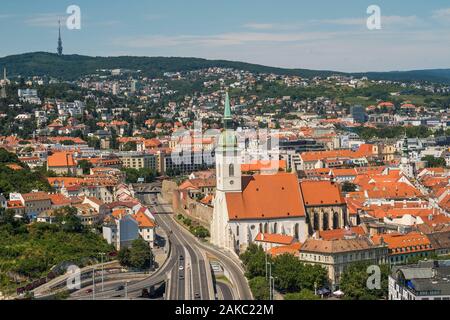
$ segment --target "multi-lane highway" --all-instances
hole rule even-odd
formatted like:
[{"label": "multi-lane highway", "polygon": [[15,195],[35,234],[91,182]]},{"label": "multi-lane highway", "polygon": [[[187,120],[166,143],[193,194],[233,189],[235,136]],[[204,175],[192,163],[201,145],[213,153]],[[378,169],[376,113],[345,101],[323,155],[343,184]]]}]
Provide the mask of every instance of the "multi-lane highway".
[{"label": "multi-lane highway", "polygon": [[176,251],[178,259],[178,264],[173,267],[169,281],[169,299],[185,300],[207,300],[214,299],[214,291],[211,271],[208,260],[206,258],[203,251],[199,250],[186,231],[173,220],[171,207],[160,203],[156,195],[151,194],[142,196],[142,201],[151,207],[151,211],[155,213],[155,218],[159,227],[163,228],[168,235],[172,248]]},{"label": "multi-lane highway", "polygon": [[[167,228],[180,239],[182,244],[187,250],[190,256],[193,257],[194,264],[197,256],[198,262],[199,272],[194,271],[192,276],[194,279],[193,287],[195,292],[196,284],[198,278],[199,282],[198,287],[200,287],[202,300],[204,298],[204,293],[208,285],[213,280],[209,279],[210,271],[209,262],[204,264],[204,260],[207,254],[216,258],[227,271],[233,286],[231,287],[227,284],[220,284],[221,288],[226,287],[222,292],[225,291],[224,298],[227,300],[232,298],[241,300],[244,299],[249,300],[253,298],[246,279],[244,275],[244,271],[239,260],[230,253],[225,252],[208,244],[201,242],[197,239],[189,232],[174,221],[173,212],[171,206],[166,204],[162,204],[157,195],[153,194],[154,195],[144,196],[145,203],[152,203],[152,212],[156,212],[157,219],[163,219],[163,225]],[[228,294],[228,291],[234,291],[234,294]]]},{"label": "multi-lane highway", "polygon": [[[238,299],[236,300],[253,299],[239,261],[233,256],[198,240],[193,235],[174,220],[172,209],[170,205],[162,203],[156,192],[142,192],[139,196],[142,202],[150,208],[152,213],[154,213],[158,228],[162,228],[167,235],[170,246],[169,256],[162,266],[153,274],[141,280],[134,279],[126,284],[116,281],[105,283],[103,292],[96,288],[95,299],[138,298],[141,294],[143,289],[148,289],[165,283],[165,299],[174,300],[210,300],[216,298],[215,291],[219,298],[226,300]],[[212,271],[209,263],[208,256],[212,256],[219,261],[227,272],[232,285],[222,282],[214,283]],[[72,295],[71,299],[92,299],[92,293],[86,287]]]}]

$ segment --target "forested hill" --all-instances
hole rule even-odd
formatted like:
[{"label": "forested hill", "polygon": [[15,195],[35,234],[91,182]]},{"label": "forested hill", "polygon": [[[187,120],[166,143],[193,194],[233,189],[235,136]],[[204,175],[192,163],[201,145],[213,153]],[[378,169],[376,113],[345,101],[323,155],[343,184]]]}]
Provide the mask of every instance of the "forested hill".
[{"label": "forested hill", "polygon": [[[6,67],[10,77],[19,76],[48,76],[66,80],[74,80],[83,75],[95,73],[98,69],[113,69],[118,68],[134,70],[141,70],[145,75],[154,76],[160,75],[164,72],[172,72],[196,70],[211,67],[226,67],[258,73],[270,73],[288,75],[296,75],[308,78],[316,76],[326,77],[335,74],[345,74],[340,72],[318,70],[277,68],[241,62],[218,60],[209,60],[197,58],[165,57],[139,57],[131,56],[109,57],[95,57],[76,55],[67,55],[59,56],[55,54],[42,52],[37,52],[9,56],[0,58],[0,68]],[[367,76],[373,79],[378,79],[412,81],[426,81],[450,83],[450,69],[443,69],[439,70],[424,70],[397,72],[357,73],[356,76]]]},{"label": "forested hill", "polygon": [[18,75],[27,76],[37,75],[39,76],[48,75],[54,77],[66,79],[75,79],[82,75],[95,73],[96,70],[103,69],[113,69],[120,68],[132,70],[140,70],[145,74],[159,75],[165,72],[188,71],[212,67],[218,67],[233,68],[252,72],[281,74],[292,75],[299,75],[305,77],[313,77],[317,75],[328,76],[337,73],[330,71],[318,71],[302,69],[288,69],[276,68],[253,64],[239,62],[220,60],[209,60],[198,58],[170,57],[141,57],[131,56],[109,57],[95,57],[76,55],[67,55],[59,56],[55,54],[42,52],[37,52],[8,56],[0,59],[0,67],[6,66],[10,75],[14,76]]}]

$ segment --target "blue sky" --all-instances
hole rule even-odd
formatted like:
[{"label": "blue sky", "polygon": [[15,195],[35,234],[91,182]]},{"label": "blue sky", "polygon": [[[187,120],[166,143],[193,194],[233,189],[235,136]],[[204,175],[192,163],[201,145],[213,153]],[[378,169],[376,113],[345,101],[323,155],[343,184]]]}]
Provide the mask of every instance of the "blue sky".
[{"label": "blue sky", "polygon": [[[35,51],[56,52],[58,16],[65,22],[68,16],[65,9],[70,5],[78,5],[81,10],[81,30],[62,29],[64,53],[107,56],[128,55],[151,56],[184,56],[243,61],[273,66],[348,71],[376,71],[436,68],[450,68],[450,0],[378,0],[347,0],[343,1],[331,0],[230,0],[226,1],[208,0],[129,0],[125,1],[99,0],[16,0],[2,2],[0,9],[0,56]],[[381,8],[381,30],[367,30],[367,7],[374,4]]]}]

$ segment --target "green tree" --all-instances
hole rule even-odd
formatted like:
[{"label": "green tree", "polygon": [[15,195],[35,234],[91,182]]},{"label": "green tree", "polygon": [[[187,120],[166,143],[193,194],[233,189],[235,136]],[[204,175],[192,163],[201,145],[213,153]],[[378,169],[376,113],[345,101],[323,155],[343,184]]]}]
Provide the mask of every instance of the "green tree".
[{"label": "green tree", "polygon": [[125,173],[126,177],[126,182],[129,183],[137,183],[139,179],[139,178],[143,178],[145,183],[149,183],[154,181],[156,177],[156,172],[151,169],[147,168],[142,168],[138,170],[137,169],[129,168],[124,168],[121,170]]},{"label": "green tree", "polygon": [[428,162],[427,163],[427,166],[433,168],[442,167],[446,167],[446,162],[444,158],[440,157],[436,157],[429,155],[428,155],[424,157],[420,160]]},{"label": "green tree", "polygon": [[127,247],[121,248],[118,254],[118,258],[119,262],[122,266],[130,266],[130,249]]},{"label": "green tree", "polygon": [[123,145],[122,150],[125,151],[136,151],[137,149],[137,147],[136,142],[132,141],[128,141],[130,142],[127,142]]},{"label": "green tree", "polygon": [[101,143],[100,139],[99,139],[96,137],[88,137],[87,139],[87,143],[89,147],[96,149],[100,149]]},{"label": "green tree", "polygon": [[301,285],[300,281],[302,265],[298,258],[293,255],[289,254],[282,254],[284,255],[277,256],[274,260],[274,265],[273,272],[276,277],[276,282],[275,280],[276,287],[282,291],[289,292],[296,292],[301,289]]},{"label": "green tree", "polygon": [[[28,167],[28,166],[20,162],[17,156],[1,148],[0,149],[0,193],[7,194],[14,192],[26,193],[36,189],[43,191],[51,191],[51,187],[42,172],[32,172]],[[12,163],[19,164],[23,169],[17,171],[10,169],[7,165]]]},{"label": "green tree", "polygon": [[131,245],[130,251],[129,262],[131,267],[136,268],[142,270],[147,269],[151,267],[153,263],[153,254],[151,249],[149,245],[146,241],[140,238],[133,241]]},{"label": "green tree", "polygon": [[[247,277],[250,278],[261,276],[266,277],[266,254],[262,248],[262,247],[255,244],[251,244],[244,253],[242,253],[240,257],[245,267]],[[271,262],[271,256],[267,256],[267,261]]]},{"label": "green tree", "polygon": [[249,280],[249,286],[252,292],[253,296],[256,300],[269,300],[270,296],[269,287],[268,282],[265,277],[258,276],[253,278]]},{"label": "green tree", "polygon": [[346,181],[343,183],[342,184],[342,191],[345,192],[352,192],[356,191],[357,187],[356,185],[350,182]]},{"label": "green tree", "polygon": [[68,145],[66,146],[73,145],[76,143],[74,141],[70,140],[65,140],[61,141],[62,146],[63,145]]},{"label": "green tree", "polygon": [[275,284],[278,290],[282,292],[298,292],[303,289],[314,290],[314,288],[319,288],[327,284],[327,270],[319,265],[314,265],[304,264],[299,261],[298,258],[290,254],[284,254],[276,257],[274,261],[273,273],[276,278]]},{"label": "green tree", "polygon": [[292,293],[288,293],[284,296],[285,300],[320,300],[320,297],[316,296],[313,291],[306,289],[304,289],[299,292]]},{"label": "green tree", "polygon": [[93,164],[87,160],[83,159],[83,160],[78,161],[78,166],[83,170],[83,174],[87,174],[86,175],[90,173],[90,170],[93,166]]},{"label": "green tree", "polygon": [[55,223],[60,226],[63,231],[66,232],[79,233],[83,231],[84,227],[81,222],[80,218],[77,216],[77,212],[76,208],[67,206],[65,207],[56,209],[54,213],[55,215]]},{"label": "green tree", "polygon": [[197,237],[203,239],[209,237],[210,235],[209,230],[202,226],[191,226],[190,231]]},{"label": "green tree", "polygon": [[350,265],[341,276],[340,288],[345,294],[344,298],[351,300],[372,300],[381,299],[387,297],[389,268],[387,265],[380,265],[381,273],[381,289],[374,289],[372,290],[367,287],[367,281],[370,275],[367,272],[367,268],[372,264],[364,262],[359,262]]}]

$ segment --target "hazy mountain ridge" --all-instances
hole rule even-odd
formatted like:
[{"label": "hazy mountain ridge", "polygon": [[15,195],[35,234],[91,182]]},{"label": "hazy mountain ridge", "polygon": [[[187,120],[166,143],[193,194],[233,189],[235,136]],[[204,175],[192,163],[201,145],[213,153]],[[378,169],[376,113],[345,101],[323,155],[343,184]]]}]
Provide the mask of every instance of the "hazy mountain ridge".
[{"label": "hazy mountain ridge", "polygon": [[366,76],[372,79],[379,79],[403,81],[424,81],[450,83],[450,69],[439,69],[404,71],[355,73],[347,73],[324,70],[294,69],[279,68],[234,61],[218,60],[210,60],[198,58],[172,57],[143,57],[131,56],[109,57],[96,57],[77,55],[67,55],[59,56],[52,53],[38,52],[0,57],[0,68],[6,67],[10,76],[49,76],[66,80],[74,80],[84,75],[94,73],[99,69],[112,69],[119,68],[135,70],[141,70],[145,75],[158,76],[165,72],[187,71],[213,67],[223,67],[232,68],[254,72],[290,75],[296,75],[309,78],[316,76],[324,77],[337,74],[343,75]]}]

